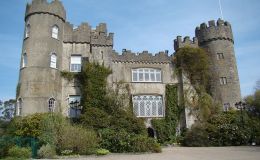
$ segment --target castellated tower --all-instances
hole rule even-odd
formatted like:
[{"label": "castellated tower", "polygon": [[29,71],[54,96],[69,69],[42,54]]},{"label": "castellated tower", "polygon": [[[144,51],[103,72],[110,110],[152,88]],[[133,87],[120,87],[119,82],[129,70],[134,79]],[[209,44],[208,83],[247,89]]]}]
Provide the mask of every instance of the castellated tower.
[{"label": "castellated tower", "polygon": [[[25,31],[22,51],[20,71],[17,100],[18,100],[16,114],[22,116],[38,112],[47,112],[50,110],[58,111],[60,106],[61,98],[61,83],[60,72],[62,59],[63,35],[63,30],[66,14],[61,1],[55,0],[49,3],[45,0],[33,0],[31,4],[27,4],[25,15]],[[46,106],[54,106],[55,103],[56,108],[49,108]]]},{"label": "castellated tower", "polygon": [[223,106],[224,110],[228,109],[230,107],[234,107],[235,103],[241,100],[240,86],[238,74],[234,49],[234,41],[231,26],[228,22],[218,19],[217,23],[214,21],[209,21],[208,25],[204,23],[197,27],[195,33],[199,43],[199,47],[203,48],[209,53],[210,61],[210,67],[212,75],[211,84],[211,91],[214,98],[220,102]]}]

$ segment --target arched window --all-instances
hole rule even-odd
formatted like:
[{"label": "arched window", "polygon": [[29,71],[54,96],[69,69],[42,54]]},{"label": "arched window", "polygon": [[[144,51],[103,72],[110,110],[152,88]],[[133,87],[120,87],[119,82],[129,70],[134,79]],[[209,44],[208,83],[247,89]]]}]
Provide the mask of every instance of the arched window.
[{"label": "arched window", "polygon": [[22,57],[22,67],[26,67],[27,65],[27,54],[25,52]]},{"label": "arched window", "polygon": [[25,33],[25,38],[28,38],[30,33],[30,24],[26,24]]},{"label": "arched window", "polygon": [[52,27],[52,37],[56,39],[58,39],[58,37],[59,29],[57,25],[56,25]]},{"label": "arched window", "polygon": [[16,112],[17,116],[21,116],[22,112],[22,100],[20,97],[17,101],[17,105]]},{"label": "arched window", "polygon": [[55,106],[55,99],[54,98],[50,98],[48,102],[48,108],[49,112],[54,112]]},{"label": "arched window", "polygon": [[53,68],[57,68],[57,57],[55,53],[52,53],[50,57],[50,67]]}]

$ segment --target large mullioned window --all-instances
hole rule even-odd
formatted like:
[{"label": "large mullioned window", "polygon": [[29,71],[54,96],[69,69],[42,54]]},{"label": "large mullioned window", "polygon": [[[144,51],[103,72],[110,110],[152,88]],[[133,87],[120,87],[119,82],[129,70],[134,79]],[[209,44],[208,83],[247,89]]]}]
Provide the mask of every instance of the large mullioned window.
[{"label": "large mullioned window", "polygon": [[70,67],[70,71],[73,72],[81,72],[81,63],[82,59],[81,61],[82,57],[79,55],[80,56],[76,55],[72,55],[71,58]]},{"label": "large mullioned window", "polygon": [[160,69],[146,68],[138,68],[136,69],[132,69],[132,82],[161,82],[161,71]]},{"label": "large mullioned window", "polygon": [[158,95],[136,95],[132,97],[133,106],[133,110],[134,114],[138,117],[163,117],[164,115],[164,108],[163,103],[162,96]]}]

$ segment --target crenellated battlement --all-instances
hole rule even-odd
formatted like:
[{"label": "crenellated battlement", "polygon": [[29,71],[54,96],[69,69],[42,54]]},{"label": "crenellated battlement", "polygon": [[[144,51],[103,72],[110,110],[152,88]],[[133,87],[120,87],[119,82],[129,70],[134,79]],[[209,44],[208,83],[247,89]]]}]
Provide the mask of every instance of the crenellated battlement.
[{"label": "crenellated battlement", "polygon": [[96,28],[96,29],[91,31],[91,43],[92,45],[101,46],[113,46],[113,39],[114,33],[111,33],[107,34],[107,28],[105,23],[100,23]]},{"label": "crenellated battlement", "polygon": [[66,20],[66,12],[64,8],[62,3],[58,0],[54,0],[49,3],[47,0],[32,0],[32,2],[31,4],[27,4],[26,9],[25,16],[25,20],[30,16],[34,14],[48,14],[56,16],[61,19],[65,22]]},{"label": "crenellated battlement", "polygon": [[95,28],[97,29],[91,29],[91,26],[87,23],[83,23],[79,26],[77,28],[73,28],[73,25],[68,22],[66,22],[64,29],[64,43],[87,43],[98,46],[112,46],[113,44],[113,33],[111,33],[107,34],[107,28],[105,23],[101,23]]},{"label": "crenellated battlement", "polygon": [[229,22],[218,19],[216,23],[214,20],[209,21],[208,24],[204,23],[203,23],[198,27],[196,28],[195,33],[196,37],[198,38],[199,44],[201,44],[212,41],[217,40],[227,40],[232,42],[232,43],[234,42],[233,37],[231,26]]},{"label": "crenellated battlement", "polygon": [[123,49],[122,54],[120,55],[116,52],[113,53],[112,57],[112,61],[115,63],[121,62],[126,63],[171,63],[171,56],[168,56],[168,51],[156,53],[154,56],[153,54],[148,52],[149,51],[144,51],[140,53],[134,53],[129,50]]},{"label": "crenellated battlement", "polygon": [[68,22],[66,22],[64,26],[64,42],[67,43],[90,43],[91,27],[88,23],[82,23],[81,25],[74,29],[72,24],[71,24]]},{"label": "crenellated battlement", "polygon": [[176,51],[181,48],[187,46],[192,47],[196,47],[194,48],[198,47],[198,39],[195,37],[191,40],[189,36],[184,37],[184,38],[183,40],[181,36],[177,36],[177,37],[174,41],[174,47],[175,51]]}]

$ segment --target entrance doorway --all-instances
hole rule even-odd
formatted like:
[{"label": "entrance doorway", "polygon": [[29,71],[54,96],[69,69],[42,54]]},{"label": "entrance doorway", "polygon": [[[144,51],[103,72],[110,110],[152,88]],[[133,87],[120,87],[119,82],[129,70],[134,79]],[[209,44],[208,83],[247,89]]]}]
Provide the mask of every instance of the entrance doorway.
[{"label": "entrance doorway", "polygon": [[147,127],[148,137],[155,138],[155,134],[154,129],[153,129],[149,127],[148,129]]}]

